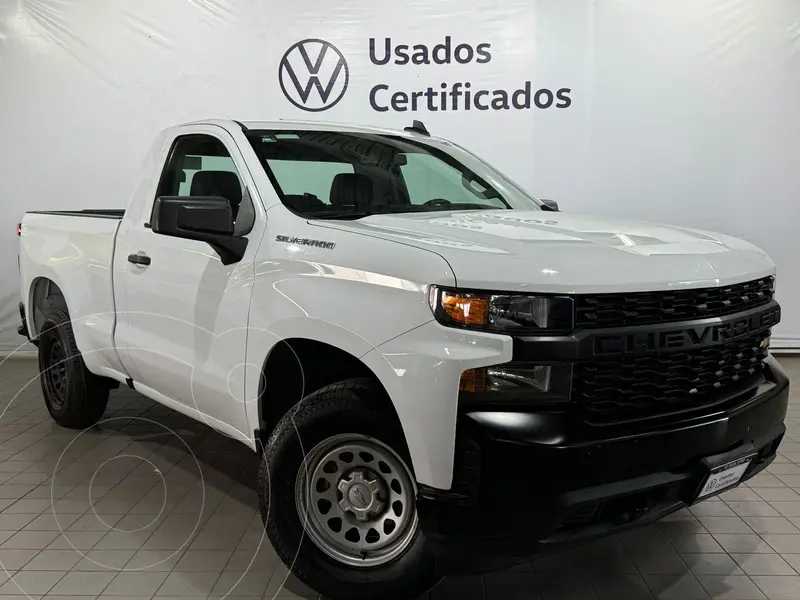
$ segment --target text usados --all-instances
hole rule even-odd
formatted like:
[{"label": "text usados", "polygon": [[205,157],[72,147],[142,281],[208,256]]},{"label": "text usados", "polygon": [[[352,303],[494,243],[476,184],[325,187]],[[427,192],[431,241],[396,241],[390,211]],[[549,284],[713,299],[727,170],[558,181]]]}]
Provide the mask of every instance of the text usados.
[{"label": "text usados", "polygon": [[[378,112],[396,111],[401,112],[408,111],[505,110],[546,109],[551,107],[568,108],[571,104],[571,88],[565,87],[557,89],[535,88],[531,81],[524,81],[520,87],[512,90],[500,89],[482,89],[468,81],[450,83],[446,82],[416,90],[394,90],[387,84],[377,84],[370,89],[369,100],[372,109]],[[394,44],[389,36],[381,41],[374,38],[369,39],[369,60],[377,66],[394,65],[414,65],[487,64],[492,60],[491,43],[480,43],[474,46],[467,43],[454,44],[450,35],[446,36],[443,42],[430,47],[424,44]]]}]

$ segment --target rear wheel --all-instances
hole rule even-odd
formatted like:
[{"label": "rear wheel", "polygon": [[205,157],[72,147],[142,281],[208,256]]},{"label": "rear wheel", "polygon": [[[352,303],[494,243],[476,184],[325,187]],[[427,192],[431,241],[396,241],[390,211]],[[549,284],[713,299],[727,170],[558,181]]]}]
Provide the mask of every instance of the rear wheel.
[{"label": "rear wheel", "polygon": [[80,429],[93,425],[102,417],[108,401],[110,382],[104,378],[96,376],[87,370],[76,343],[68,314],[60,309],[49,313],[45,318],[38,338],[39,344],[38,352],[41,384],[46,406],[53,419],[64,427]]},{"label": "rear wheel", "polygon": [[325,596],[339,600],[375,598],[402,599],[416,598],[432,587],[439,579],[416,513],[416,487],[402,432],[383,404],[387,400],[381,387],[369,380],[354,380],[325,387],[307,397],[280,421],[268,442],[262,457],[258,487],[261,509],[269,537],[277,552],[297,577]]}]

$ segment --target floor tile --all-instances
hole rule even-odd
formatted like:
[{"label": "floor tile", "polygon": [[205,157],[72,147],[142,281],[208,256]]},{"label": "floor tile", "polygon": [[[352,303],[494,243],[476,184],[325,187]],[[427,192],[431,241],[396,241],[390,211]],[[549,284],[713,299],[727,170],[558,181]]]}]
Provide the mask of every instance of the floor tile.
[{"label": "floor tile", "polygon": [[55,538],[48,547],[48,549],[66,549],[89,550],[95,546],[105,534],[105,532],[99,531],[67,531],[60,534],[57,532],[51,532],[56,534]]},{"label": "floor tile", "polygon": [[798,466],[789,462],[783,463],[774,462],[773,464],[769,466],[767,470],[771,473],[778,476],[785,475],[800,475],[800,466]]},{"label": "floor tile", "polygon": [[756,491],[749,488],[741,487],[727,491],[720,495],[720,498],[727,503],[732,502],[748,502],[753,501],[766,500],[766,498],[761,497]]},{"label": "floor tile", "polygon": [[83,556],[79,562],[73,567],[73,570],[82,571],[109,571],[114,572],[122,570],[134,555],[135,551],[131,550],[90,550],[88,551],[82,551]]},{"label": "floor tile", "polygon": [[783,474],[777,474],[776,477],[789,487],[794,488],[800,488],[800,475],[796,474],[787,475]]},{"label": "floor tile", "polygon": [[780,516],[780,513],[766,501],[755,502],[735,502],[729,503],[730,507],[737,516],[742,517],[769,517]]},{"label": "floor tile", "polygon": [[4,549],[0,548],[0,571],[14,571],[20,569],[38,554],[39,550]]},{"label": "floor tile", "polygon": [[158,595],[174,595],[178,596],[195,595],[206,595],[210,594],[220,575],[219,573],[181,572],[173,571],[168,574],[162,585],[158,590]]},{"label": "floor tile", "polygon": [[582,571],[589,575],[624,574],[636,574],[638,570],[625,547],[618,538],[612,537],[590,543],[578,549],[577,554],[582,566]]},{"label": "floor tile", "polygon": [[713,537],[722,547],[727,552],[732,554],[737,553],[774,553],[773,548],[759,536],[755,534],[717,534]]},{"label": "floor tile", "polygon": [[767,534],[762,537],[776,552],[790,554],[800,554],[800,534]]},{"label": "floor tile", "polygon": [[62,531],[69,528],[80,516],[76,514],[70,514],[47,512],[33,519],[24,529],[30,531]]},{"label": "floor tile", "polygon": [[483,576],[483,586],[486,600],[541,600],[541,595],[536,577],[533,573],[491,573]]},{"label": "floor tile", "polygon": [[680,574],[688,572],[688,568],[681,558],[677,551],[664,539],[662,542],[654,543],[631,550],[631,558],[641,574]]},{"label": "floor tile", "polygon": [[721,553],[725,552],[723,548],[711,534],[688,534],[680,536],[670,540],[670,542],[677,552],[682,553]]},{"label": "floor tile", "polygon": [[2,543],[0,547],[12,549],[42,549],[48,546],[59,535],[59,531],[20,531]]},{"label": "floor tile", "polygon": [[139,532],[134,533],[119,531],[108,531],[97,543],[93,548],[104,550],[137,550],[142,547],[147,540],[148,536],[139,534]]},{"label": "floor tile", "polygon": [[712,535],[719,534],[745,534],[752,533],[751,529],[741,517],[735,516],[730,517],[699,517],[701,523]]},{"label": "floor tile", "polygon": [[732,557],[726,554],[682,554],[682,558],[693,574],[698,575],[733,575],[744,574]]},{"label": "floor tile", "polygon": [[189,550],[184,553],[182,557],[175,566],[175,571],[212,571],[221,572],[228,562],[233,552],[232,550]]},{"label": "floor tile", "polygon": [[53,594],[68,595],[100,595],[116,575],[114,573],[102,572],[82,572],[72,571],[59,581],[53,590]]},{"label": "floor tile", "polygon": [[800,530],[786,517],[778,516],[776,517],[744,517],[743,519],[752,530],[758,534],[792,534],[790,533],[800,534]]},{"label": "floor tile", "polygon": [[142,595],[152,595],[156,593],[169,575],[167,572],[149,572],[145,571],[135,572],[126,572],[119,572],[104,591],[104,595],[113,596]]},{"label": "floor tile", "polygon": [[[271,545],[268,544],[256,551],[250,550],[235,550],[224,569],[228,570],[235,571],[263,570],[273,570],[281,562]],[[531,563],[527,561],[527,572],[533,572]]]},{"label": "floor tile", "polygon": [[[255,595],[260,595],[265,594],[275,572],[275,569],[267,572],[259,571],[242,572],[226,571],[222,572],[219,578],[216,582],[212,590],[212,594]],[[291,587],[288,580],[283,587]],[[274,592],[280,591],[280,587],[279,589]]]},{"label": "floor tile", "polygon": [[767,597],[770,600],[800,600],[800,576],[753,576],[751,579]]},{"label": "floor tile", "polygon": [[89,531],[107,531],[115,525],[124,515],[103,515],[101,520],[96,513],[91,512],[80,516],[69,526],[65,528],[71,531],[78,530]]},{"label": "floor tile", "polygon": [[721,500],[710,501],[702,502],[690,508],[690,512],[697,517],[706,517],[710,516],[723,517],[729,517],[736,516],[734,512],[730,506]]},{"label": "floor tile", "polygon": [[645,575],[644,578],[651,591],[658,600],[706,600],[710,597],[694,575],[688,574],[681,575]]},{"label": "floor tile", "polygon": [[36,518],[36,515],[30,514],[22,514],[0,513],[0,531],[17,531],[25,527],[28,523]]},{"label": "floor tile", "polygon": [[769,473],[762,472],[747,482],[748,487],[758,490],[758,488],[765,488],[769,487],[778,488],[783,488],[787,486],[775,476]]},{"label": "floor tile", "polygon": [[800,554],[785,554],[781,557],[800,575]]},{"label": "floor tile", "polygon": [[778,488],[762,488],[753,491],[762,499],[769,502],[783,501],[786,502],[800,502],[800,494],[789,488],[783,487]]},{"label": "floor tile", "polygon": [[[653,595],[641,575],[635,574],[610,574],[606,575],[591,575],[591,581],[595,591],[600,600],[617,600],[621,599],[630,600],[651,600]],[[491,600],[492,596],[487,596],[488,600]]]},{"label": "floor tile", "polygon": [[0,597],[5,598],[6,595],[32,594],[35,595],[43,595],[49,592],[67,573],[55,571],[21,571],[16,573],[0,587]]},{"label": "floor tile", "polygon": [[[540,590],[543,600],[561,600],[562,598],[572,600],[596,600],[598,596],[590,579],[587,575],[576,574],[571,577],[564,577],[557,573],[554,572],[550,573],[544,573],[538,576]],[[453,598],[456,596],[442,596],[442,600]]]},{"label": "floor tile", "polygon": [[137,550],[131,559],[125,566],[126,570],[163,571],[171,571],[180,559],[184,551],[162,550]]},{"label": "floor tile", "polygon": [[710,597],[715,600],[766,600],[766,596],[762,592],[750,578],[742,575],[726,575],[722,576],[712,575],[706,575],[704,576],[698,576],[698,580]]},{"label": "floor tile", "polygon": [[745,573],[750,576],[757,575],[796,575],[794,570],[780,555],[762,554],[734,554],[732,557]]},{"label": "floor tile", "polygon": [[40,514],[46,510],[50,510],[52,504],[50,499],[33,499],[23,498],[6,507],[3,511],[4,514],[31,514],[35,516]]},{"label": "floor tile", "polygon": [[73,568],[81,559],[81,555],[74,550],[44,550],[24,566],[24,570],[41,571],[67,571]]},{"label": "floor tile", "polygon": [[774,501],[769,504],[781,515],[787,517],[800,517],[800,501],[791,501],[787,502],[781,501]]}]

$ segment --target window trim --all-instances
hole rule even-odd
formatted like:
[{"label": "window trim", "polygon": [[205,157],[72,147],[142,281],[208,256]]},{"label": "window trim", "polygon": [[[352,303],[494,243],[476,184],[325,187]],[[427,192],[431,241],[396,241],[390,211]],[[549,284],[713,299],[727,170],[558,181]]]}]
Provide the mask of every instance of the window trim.
[{"label": "window trim", "polygon": [[303,215],[289,207],[286,201],[285,195],[278,181],[263,152],[259,141],[262,136],[261,132],[257,133],[248,131],[245,135],[261,166],[264,170],[282,206],[296,216],[307,219]]},{"label": "window trim", "polygon": [[248,201],[251,210],[245,211],[250,221],[240,232],[236,232],[236,223],[234,224],[235,236],[244,237],[254,229],[256,210],[246,182],[230,148],[228,144],[217,136],[206,132],[191,132],[177,135],[173,139],[166,158],[163,162],[155,193],[151,200],[149,219],[142,225],[147,229],[152,229],[151,223],[156,200],[160,197],[160,192],[170,165],[176,153],[179,143],[187,138],[198,137],[211,138],[223,146],[232,162],[238,178],[242,187],[242,198],[238,212],[242,212],[241,205]]}]

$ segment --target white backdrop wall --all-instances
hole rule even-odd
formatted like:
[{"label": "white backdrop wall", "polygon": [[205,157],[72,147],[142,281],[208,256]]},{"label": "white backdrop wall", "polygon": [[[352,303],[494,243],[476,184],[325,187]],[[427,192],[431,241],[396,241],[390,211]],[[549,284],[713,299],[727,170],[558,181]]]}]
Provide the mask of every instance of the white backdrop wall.
[{"label": "white backdrop wall", "polygon": [[[417,117],[431,130],[479,152],[536,195],[556,199],[566,211],[615,215],[719,231],[745,238],[766,249],[779,265],[778,293],[785,314],[773,340],[776,345],[800,348],[800,218],[800,0],[497,0],[316,1],[219,0],[0,0],[0,228],[0,347],[16,347],[18,288],[14,226],[25,210],[125,207],[141,161],[155,132],[173,123],[214,116],[247,119],[306,118],[403,127]],[[281,66],[284,55],[297,41],[320,39],[334,45],[319,61],[321,44],[306,43],[307,66],[297,46]],[[303,103],[310,65],[322,87],[332,82],[326,103],[313,83]],[[458,106],[441,110],[441,90],[458,96]],[[414,94],[432,87],[431,100],[417,93],[417,111],[409,110]],[[387,64],[382,64],[387,43],[394,54]],[[286,69],[287,63],[301,85],[299,92]],[[466,111],[466,90],[472,93],[470,109]]]}]

